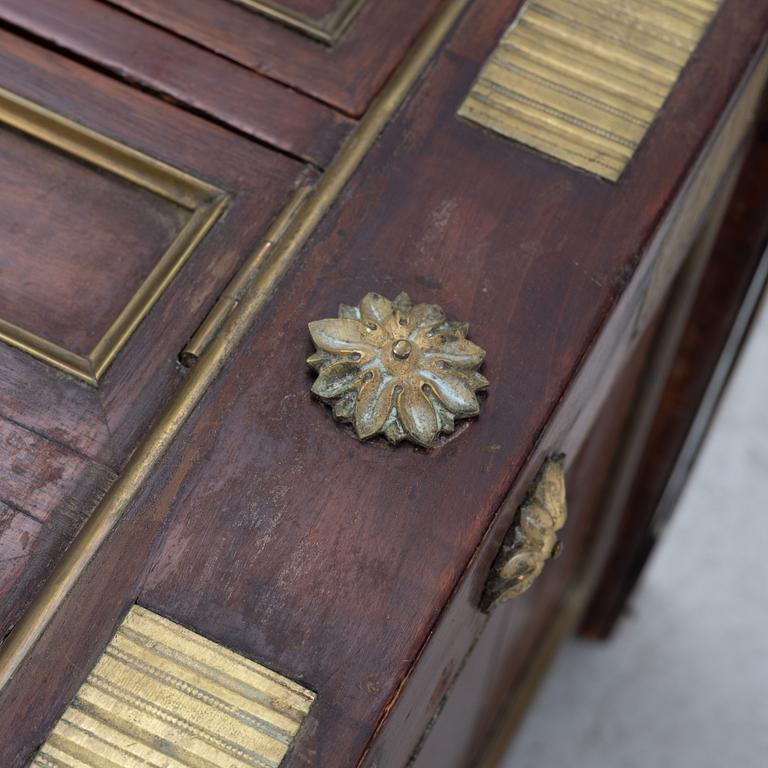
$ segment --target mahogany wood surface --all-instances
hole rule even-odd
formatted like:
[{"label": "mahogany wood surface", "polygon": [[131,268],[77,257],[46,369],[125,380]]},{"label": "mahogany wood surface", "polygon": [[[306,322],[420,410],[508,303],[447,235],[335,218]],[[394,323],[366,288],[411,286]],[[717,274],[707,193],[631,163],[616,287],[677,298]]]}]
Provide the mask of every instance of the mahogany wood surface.
[{"label": "mahogany wood surface", "polygon": [[0,418],[0,450],[6,459],[0,464],[0,639],[4,636],[44,580],[52,565],[59,557],[116,476],[112,470],[50,440],[37,435],[6,419]]},{"label": "mahogany wood surface", "polygon": [[[406,105],[388,126],[176,441],[0,697],[0,765],[23,766],[96,660],[123,613],[136,601],[313,688],[319,693],[285,766],[403,766],[488,619],[476,608],[489,566],[543,457],[562,450],[573,463],[638,339],[634,336],[648,278],[681,198],[697,200],[685,183],[701,179],[709,143],[730,114],[731,99],[760,53],[768,22],[768,3],[728,0],[619,184],[610,184],[556,162],[457,118],[455,114],[480,66],[517,9],[477,0]],[[490,389],[480,417],[431,450],[356,442],[309,393],[307,321],[335,315],[339,302],[355,303],[371,289],[393,297],[401,289],[471,324],[471,336],[486,349]],[[191,168],[204,132],[209,158],[199,160],[211,178],[238,142],[176,110],[136,93],[129,98],[115,83],[58,60],[55,66],[17,69],[19,81],[146,147],[175,145]],[[169,322],[178,306],[169,295],[131,343],[122,357],[134,365],[110,370],[104,389],[105,412],[121,414],[108,432],[117,462],[182,372],[159,381],[151,364],[139,365],[152,341],[168,365],[179,347]],[[590,536],[589,524],[568,529],[570,554],[548,571],[538,590],[505,608],[489,629],[500,644],[533,643],[547,620],[540,601],[547,591],[554,611],[568,573],[583,558]],[[300,165],[252,147],[270,185],[258,189],[261,206],[281,197],[300,173]],[[155,135],[163,116],[197,124],[190,134]],[[146,411],[130,410],[121,385],[135,387],[138,369]],[[384,4],[369,3],[330,59]],[[124,95],[106,114],[94,96],[113,89]],[[64,69],[90,85],[87,94],[72,90]],[[695,221],[675,245],[685,250],[696,235]],[[140,0],[143,8],[173,11],[173,4]],[[260,209],[251,237],[274,211]],[[596,511],[584,489],[585,520]],[[117,125],[128,101],[131,126]],[[78,405],[70,390],[55,396]],[[87,434],[91,447],[103,434]],[[199,319],[204,301],[189,314]]]},{"label": "mahogany wood surface", "polygon": [[447,703],[416,752],[413,768],[472,768],[481,764],[484,752],[503,712],[520,695],[524,679],[534,662],[537,647],[543,643],[547,631],[556,623],[570,596],[569,588],[579,582],[586,558],[591,557],[592,543],[601,524],[601,500],[609,481],[613,464],[611,458],[617,453],[637,391],[639,381],[659,324],[654,321],[646,330],[642,340],[635,348],[601,408],[594,426],[572,463],[567,476],[568,521],[560,536],[564,551],[557,560],[549,563],[539,579],[528,594],[496,609],[484,628],[481,636],[446,695]]},{"label": "mahogany wood surface", "polygon": [[187,221],[190,213],[177,204],[20,133],[0,126],[0,177],[14,181],[0,190],[3,289],[0,298],[0,317],[80,355],[89,355]]},{"label": "mahogany wood surface", "polygon": [[0,0],[0,20],[51,45],[72,54],[120,78],[162,95],[250,137],[322,167],[329,162],[354,123],[327,106],[226,59],[211,53],[99,0]]},{"label": "mahogany wood surface", "polygon": [[588,636],[606,638],[616,625],[658,537],[661,525],[670,514],[683,489],[683,484],[698,452],[749,327],[749,313],[754,312],[757,299],[763,292],[768,271],[768,195],[764,186],[768,171],[768,116],[764,110],[762,122],[743,169],[700,287],[646,444],[640,465],[625,507],[619,536],[581,630]]},{"label": "mahogany wood surface", "polygon": [[231,0],[106,0],[246,67],[298,90],[355,117],[361,115],[402,58],[417,35],[439,6],[439,0],[390,0],[383,2],[368,0],[338,41],[333,46],[327,46]]},{"label": "mahogany wood surface", "polygon": [[[529,482],[548,452],[576,454],[630,348],[643,289],[663,219],[723,114],[764,34],[768,10],[747,14],[743,0],[731,0],[723,10],[621,182],[612,185],[582,174],[455,118],[455,110],[513,11],[489,2],[478,2],[412,98],[388,128],[290,273],[131,510],[61,608],[38,645],[2,695],[1,759],[18,766],[46,731],[95,659],[123,611],[135,600],[310,686],[320,694],[285,765],[403,765],[485,619],[476,606],[489,565]],[[492,383],[481,417],[431,451],[372,443],[363,446],[333,422],[329,410],[309,397],[307,321],[333,315],[339,302],[355,302],[370,289],[391,295],[403,289],[471,323],[474,339],[489,351],[485,370]],[[509,608],[522,621],[537,609],[533,598]],[[683,117],[694,109],[699,117],[694,125]]]},{"label": "mahogany wood surface", "polygon": [[[22,551],[15,533],[3,542],[0,558],[25,556],[27,568],[3,570],[0,588],[10,601],[3,611],[0,635],[4,634],[77,531],[185,373],[176,358],[235,269],[253,249],[298,182],[306,178],[305,165],[268,150],[7,33],[0,33],[0,86],[219,187],[232,197],[226,213],[200,244],[95,388],[4,344],[0,345],[0,415],[26,435],[25,449],[13,473],[26,466],[30,487],[18,482],[4,486],[0,498],[8,508],[33,514],[41,526],[13,517],[12,529],[26,535]],[[15,181],[0,192],[0,267],[3,283],[0,317],[79,352],[87,352],[127,301],[189,213],[133,184],[5,127],[0,132],[3,170]],[[73,517],[66,495],[35,495],[36,473],[48,474],[53,450],[62,478],[77,477],[77,495],[82,507]]]}]

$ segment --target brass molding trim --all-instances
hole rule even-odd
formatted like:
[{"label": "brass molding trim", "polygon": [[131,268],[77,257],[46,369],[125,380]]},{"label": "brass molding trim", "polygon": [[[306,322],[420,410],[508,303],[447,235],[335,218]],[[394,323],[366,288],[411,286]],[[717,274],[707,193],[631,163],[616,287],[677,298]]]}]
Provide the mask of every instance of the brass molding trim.
[{"label": "brass molding trim", "polygon": [[615,182],[620,178],[720,6],[718,0],[529,0],[487,61],[457,113],[461,116],[568,164]]},{"label": "brass molding trim", "polygon": [[441,433],[454,433],[455,420],[479,415],[480,407],[476,392],[488,388],[489,381],[476,370],[484,363],[485,351],[467,338],[468,324],[448,320],[442,308],[433,304],[414,304],[406,293],[401,293],[392,301],[376,293],[369,293],[356,306],[340,305],[338,318],[309,322],[309,330],[317,350],[306,362],[319,373],[311,389],[314,395],[333,407],[334,417],[339,421],[352,423],[358,438],[362,441],[382,433],[392,445],[407,440],[424,447],[432,445]]},{"label": "brass molding trim", "polygon": [[305,14],[293,11],[281,4],[264,0],[232,0],[235,2],[271,19],[279,22],[291,28],[303,33],[316,40],[330,46],[336,43],[352,21],[357,15],[367,0],[341,0],[336,10],[319,19],[313,18]]},{"label": "brass molding trim", "polygon": [[481,607],[487,611],[502,603],[519,596],[528,590],[539,576],[548,561],[559,554],[561,546],[556,534],[565,524],[567,517],[564,465],[564,456],[558,455],[545,461],[517,514],[514,522],[506,536],[491,570],[481,602]]},{"label": "brass molding trim", "polygon": [[77,354],[26,330],[5,319],[0,319],[0,340],[91,385],[95,386],[131,335],[187,260],[195,248],[226,208],[229,198],[225,192],[190,175],[87,128],[0,87],[0,123],[170,201],[189,211],[190,217],[139,288],[87,357]]},{"label": "brass molding trim", "polygon": [[277,768],[285,756],[315,698],[315,693],[283,676],[142,607],[134,606],[128,613],[80,689],[32,761],[31,768],[60,768],[67,765],[84,768],[164,766],[168,768],[198,768],[202,765],[235,768]]},{"label": "brass molding trim", "polygon": [[136,495],[259,314],[269,301],[275,288],[378,137],[468,4],[470,0],[447,0],[414,43],[406,57],[378,95],[291,222],[281,240],[258,259],[259,249],[243,267],[238,277],[249,286],[235,310],[227,317],[220,330],[183,382],[142,442],[137,447],[124,469],[81,530],[31,604],[0,647],[0,692],[6,687],[42,635],[57,611],[103,543],[109,536]]}]

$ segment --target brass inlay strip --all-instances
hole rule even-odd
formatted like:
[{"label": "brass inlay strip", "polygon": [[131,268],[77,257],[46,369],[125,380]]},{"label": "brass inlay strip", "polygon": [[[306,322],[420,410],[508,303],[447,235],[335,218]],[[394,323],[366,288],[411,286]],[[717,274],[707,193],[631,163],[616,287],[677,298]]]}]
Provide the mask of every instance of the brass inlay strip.
[{"label": "brass inlay strip", "polygon": [[79,355],[26,330],[5,319],[0,319],[0,340],[13,346],[92,385],[96,385],[119,351],[226,207],[229,197],[221,190],[186,173],[67,119],[0,87],[0,122],[33,138],[151,192],[188,210],[190,217],[131,299],[88,356]]},{"label": "brass inlay strip", "polygon": [[233,1],[305,34],[328,45],[335,44],[367,0],[341,0],[336,10],[319,20],[292,10],[279,3],[267,2],[267,0],[233,0]]},{"label": "brass inlay strip", "polygon": [[719,7],[719,0],[530,0],[490,56],[457,114],[567,163],[612,181],[618,180],[645,135]]},{"label": "brass inlay strip", "polygon": [[133,606],[81,688],[31,763],[31,768],[147,768],[197,768],[202,765],[232,768],[278,768],[316,696],[313,692],[292,681],[144,608]]},{"label": "brass inlay strip", "polygon": [[470,0],[447,0],[413,46],[406,57],[377,97],[290,224],[284,235],[249,277],[250,287],[177,391],[146,437],[137,447],[122,474],[115,482],[59,562],[35,599],[0,647],[0,692],[7,685],[42,635],[57,611],[105,540],[109,537],[124,513],[203,396],[247,332],[254,320],[269,300],[275,288],[320,221],[337,198],[389,120],[406,97],[419,76],[467,5]]}]

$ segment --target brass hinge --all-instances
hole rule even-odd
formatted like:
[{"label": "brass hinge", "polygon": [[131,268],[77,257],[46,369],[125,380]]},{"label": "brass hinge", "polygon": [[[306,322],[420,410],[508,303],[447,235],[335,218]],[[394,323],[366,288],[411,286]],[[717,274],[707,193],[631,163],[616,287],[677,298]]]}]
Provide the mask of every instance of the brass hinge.
[{"label": "brass hinge", "polygon": [[224,326],[225,321],[237,306],[252,284],[271,250],[284,234],[307,198],[312,189],[308,184],[298,188],[270,226],[256,251],[250,256],[230,281],[210,311],[180,353],[179,360],[186,367],[192,367]]}]

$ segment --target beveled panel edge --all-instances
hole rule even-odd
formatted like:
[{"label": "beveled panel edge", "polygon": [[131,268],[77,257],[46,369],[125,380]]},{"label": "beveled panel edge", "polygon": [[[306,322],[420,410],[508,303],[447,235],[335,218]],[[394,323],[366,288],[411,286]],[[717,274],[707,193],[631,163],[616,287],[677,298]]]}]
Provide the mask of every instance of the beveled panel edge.
[{"label": "beveled panel edge", "polygon": [[278,768],[316,697],[311,690],[190,630],[136,604],[129,611],[73,699],[33,759],[30,768],[101,768],[107,764],[133,768],[149,765],[162,765],[172,768],[198,768],[201,764],[227,766],[231,768]]},{"label": "beveled panel edge", "polygon": [[9,320],[0,319],[0,340],[95,387],[131,335],[190,256],[194,249],[221,215],[229,202],[229,195],[224,191],[204,181],[66,118],[0,87],[0,123],[172,202],[189,211],[191,216],[163,254],[153,269],[89,355],[79,355],[20,327]]},{"label": "beveled panel edge", "polygon": [[721,0],[656,0],[652,3],[633,0],[528,0],[487,60],[458,111],[457,115],[567,164],[616,183],[620,179],[719,8]]},{"label": "beveled panel edge", "polygon": [[337,10],[319,20],[310,17],[304,14],[292,11],[282,4],[265,0],[231,0],[234,2],[306,35],[318,41],[330,46],[335,44],[368,0],[342,0]]}]

